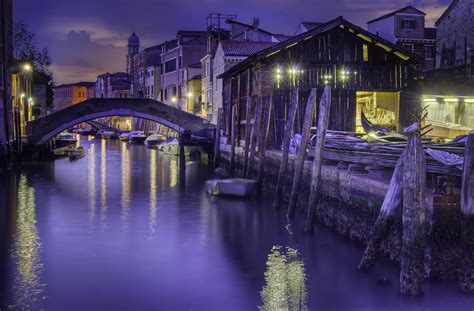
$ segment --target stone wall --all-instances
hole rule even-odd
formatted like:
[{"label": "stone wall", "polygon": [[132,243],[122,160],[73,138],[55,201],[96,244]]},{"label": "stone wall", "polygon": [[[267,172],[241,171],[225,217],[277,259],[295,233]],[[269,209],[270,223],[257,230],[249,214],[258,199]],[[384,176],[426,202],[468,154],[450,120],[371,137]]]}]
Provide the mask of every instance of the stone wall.
[{"label": "stone wall", "polygon": [[[322,172],[322,186],[321,193],[322,199],[318,208],[317,218],[320,223],[335,230],[343,236],[365,245],[378,215],[390,181],[390,174],[384,177],[372,178],[366,173],[350,172],[346,169],[338,169],[338,165],[323,165]],[[459,211],[459,196],[434,196],[428,191],[426,201],[427,210],[433,209],[433,216],[427,215],[427,219],[431,219],[433,224],[431,251],[429,256],[431,264],[426,266],[431,279],[453,279],[457,278],[460,254],[459,249],[460,226]],[[263,191],[269,195],[274,195],[281,153],[276,151],[268,151],[265,171],[265,179],[263,183]],[[401,220],[401,210],[398,219],[392,227],[391,233],[382,246],[383,251],[388,258],[398,262],[400,255],[402,227]],[[306,217],[306,206],[309,196],[311,161],[305,161],[304,175],[299,196],[297,210],[298,217]],[[290,154],[289,171],[283,193],[283,199],[288,203],[290,194],[296,156]],[[236,174],[242,177],[243,147],[236,147]],[[221,165],[228,166],[230,159],[230,146],[226,144],[221,144]]]},{"label": "stone wall", "polygon": [[[474,0],[456,0],[454,5],[450,11],[437,25],[437,68],[440,68],[440,58],[443,45],[447,48],[454,48],[454,42],[456,42],[456,60],[464,60],[465,42],[465,38],[467,38],[467,45],[472,54],[474,50]],[[467,55],[469,64],[471,59],[470,55]]]}]

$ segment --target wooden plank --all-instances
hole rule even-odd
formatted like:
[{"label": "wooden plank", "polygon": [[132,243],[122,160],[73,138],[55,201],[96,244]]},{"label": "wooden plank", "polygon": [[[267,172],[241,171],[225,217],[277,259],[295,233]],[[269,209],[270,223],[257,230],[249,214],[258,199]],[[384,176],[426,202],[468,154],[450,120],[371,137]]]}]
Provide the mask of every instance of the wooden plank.
[{"label": "wooden plank", "polygon": [[310,132],[313,120],[313,113],[316,101],[316,90],[317,89],[313,88],[308,98],[306,106],[302,132],[301,144],[295,168],[292,188],[287,214],[288,219],[292,218],[294,215],[303,173],[304,165],[307,153],[307,147],[309,143],[310,137]]},{"label": "wooden plank", "polygon": [[213,162],[213,167],[217,169],[220,150],[220,141],[221,123],[221,118],[223,113],[223,109],[222,108],[218,108],[217,113],[217,123],[215,135],[214,149]]},{"label": "wooden plank", "polygon": [[283,139],[281,148],[283,152],[278,175],[276,191],[276,195],[274,200],[273,207],[275,209],[279,208],[282,197],[283,188],[286,177],[287,170],[288,166],[289,150],[291,135],[293,128],[294,120],[297,107],[298,103],[298,88],[295,88],[292,93],[289,110],[287,115],[285,127],[285,131]]},{"label": "wooden plank", "polygon": [[424,152],[421,144],[421,140],[418,135],[410,133],[407,145],[406,158],[404,165],[403,213],[402,219],[403,227],[401,255],[400,284],[400,293],[404,295],[418,295],[422,294],[424,277],[424,260],[426,240],[425,231],[425,202],[426,180],[426,164]]},{"label": "wooden plank", "polygon": [[307,210],[307,216],[305,228],[306,232],[312,231],[314,226],[316,208],[318,201],[318,192],[321,176],[321,171],[323,159],[322,155],[325,142],[326,134],[329,122],[329,118],[331,106],[331,88],[329,85],[325,87],[319,106],[319,111],[317,133],[314,158],[312,169],[312,178],[310,190],[310,195]]},{"label": "wooden plank", "polygon": [[252,100],[250,96],[247,96],[246,109],[246,116],[245,135],[244,156],[244,172],[248,171],[247,170],[248,161],[249,157],[249,150],[251,135],[251,128],[255,126],[251,126],[251,108]]},{"label": "wooden plank", "polygon": [[462,187],[461,194],[461,229],[462,255],[460,271],[460,287],[462,291],[472,293],[474,292],[474,189],[474,131],[469,133],[466,145],[463,169]]},{"label": "wooden plank", "polygon": [[245,172],[245,176],[247,179],[250,175],[254,165],[255,156],[257,145],[258,133],[260,129],[260,123],[262,107],[262,98],[260,95],[257,100],[257,104],[255,109],[254,124],[252,127],[251,144],[251,146],[249,158],[249,162],[247,168]]},{"label": "wooden plank", "polygon": [[235,158],[236,138],[236,128],[235,130],[236,124],[236,105],[232,105],[231,124],[231,154],[230,167],[231,175],[234,175],[235,167]]},{"label": "wooden plank", "polygon": [[266,101],[265,107],[263,111],[262,122],[261,121],[262,126],[262,130],[258,132],[261,137],[259,148],[258,176],[258,193],[261,194],[262,188],[262,184],[264,176],[265,163],[266,159],[266,151],[267,139],[269,134],[270,122],[270,114],[272,109],[273,103],[273,98],[271,94]]}]

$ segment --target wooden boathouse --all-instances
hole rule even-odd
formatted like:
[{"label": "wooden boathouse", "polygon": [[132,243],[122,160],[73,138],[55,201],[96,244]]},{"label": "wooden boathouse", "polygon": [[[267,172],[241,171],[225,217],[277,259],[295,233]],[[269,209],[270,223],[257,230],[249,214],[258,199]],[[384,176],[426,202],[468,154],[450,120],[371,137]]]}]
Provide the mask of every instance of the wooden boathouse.
[{"label": "wooden boathouse", "polygon": [[[313,29],[256,53],[219,76],[223,79],[223,114],[220,120],[226,135],[230,137],[234,118],[237,146],[244,139],[248,113],[254,114],[257,97],[273,97],[274,108],[271,114],[268,142],[267,146],[280,147],[292,89],[298,88],[299,100],[294,126],[295,133],[301,133],[304,117],[304,108],[311,89],[316,87],[318,103],[325,85],[331,85],[332,108],[330,113],[329,130],[362,132],[361,119],[361,110],[370,121],[398,131],[409,122],[409,111],[419,103],[418,95],[412,90],[411,85],[415,67],[420,61],[417,56],[349,22],[342,17],[338,17]],[[251,107],[247,108],[247,102],[252,103]]]}]

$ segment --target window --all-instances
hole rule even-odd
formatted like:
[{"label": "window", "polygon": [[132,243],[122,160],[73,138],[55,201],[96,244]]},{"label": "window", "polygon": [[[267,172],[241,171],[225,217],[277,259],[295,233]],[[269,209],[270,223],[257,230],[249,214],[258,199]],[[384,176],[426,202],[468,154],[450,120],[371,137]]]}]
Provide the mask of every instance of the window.
[{"label": "window", "polygon": [[414,52],[414,44],[403,44],[403,48],[407,50],[407,51]]},{"label": "window", "polygon": [[430,45],[425,45],[424,48],[424,58],[427,59],[434,59],[434,46]]},{"label": "window", "polygon": [[171,59],[173,60],[166,61],[165,64],[165,73],[171,72],[176,70],[176,59]]},{"label": "window", "polygon": [[178,61],[178,68],[181,69],[182,67],[182,58],[183,57],[179,56]]},{"label": "window", "polygon": [[363,60],[364,62],[368,62],[369,58],[369,53],[368,46],[367,44],[363,44]]},{"label": "window", "polygon": [[164,89],[164,100],[167,100],[167,89]]},{"label": "window", "polygon": [[153,70],[150,72],[152,78],[154,75],[154,74]]},{"label": "window", "polygon": [[150,94],[153,98],[154,96],[154,87],[152,84]]},{"label": "window", "polygon": [[415,30],[416,28],[416,21],[412,19],[403,19],[402,22],[402,29],[405,30]]}]

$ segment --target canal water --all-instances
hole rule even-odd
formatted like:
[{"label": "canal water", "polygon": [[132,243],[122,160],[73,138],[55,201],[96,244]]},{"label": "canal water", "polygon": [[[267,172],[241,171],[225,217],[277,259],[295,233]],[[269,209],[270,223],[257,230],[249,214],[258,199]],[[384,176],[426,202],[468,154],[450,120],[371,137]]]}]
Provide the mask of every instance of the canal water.
[{"label": "canal water", "polygon": [[63,158],[49,164],[28,164],[14,176],[0,181],[0,310],[256,310],[260,307],[272,310],[473,310],[474,299],[460,294],[454,282],[425,284],[425,295],[420,298],[405,298],[398,295],[398,267],[390,262],[383,262],[371,273],[362,273],[356,270],[363,249],[359,244],[345,239],[322,227],[317,227],[314,234],[309,236],[302,233],[301,224],[286,229],[284,215],[272,211],[271,198],[246,201],[207,197],[204,190],[204,182],[210,175],[203,162],[187,160],[185,176],[180,176],[177,158],[138,146],[116,141],[82,140],[87,155],[75,163]]}]

